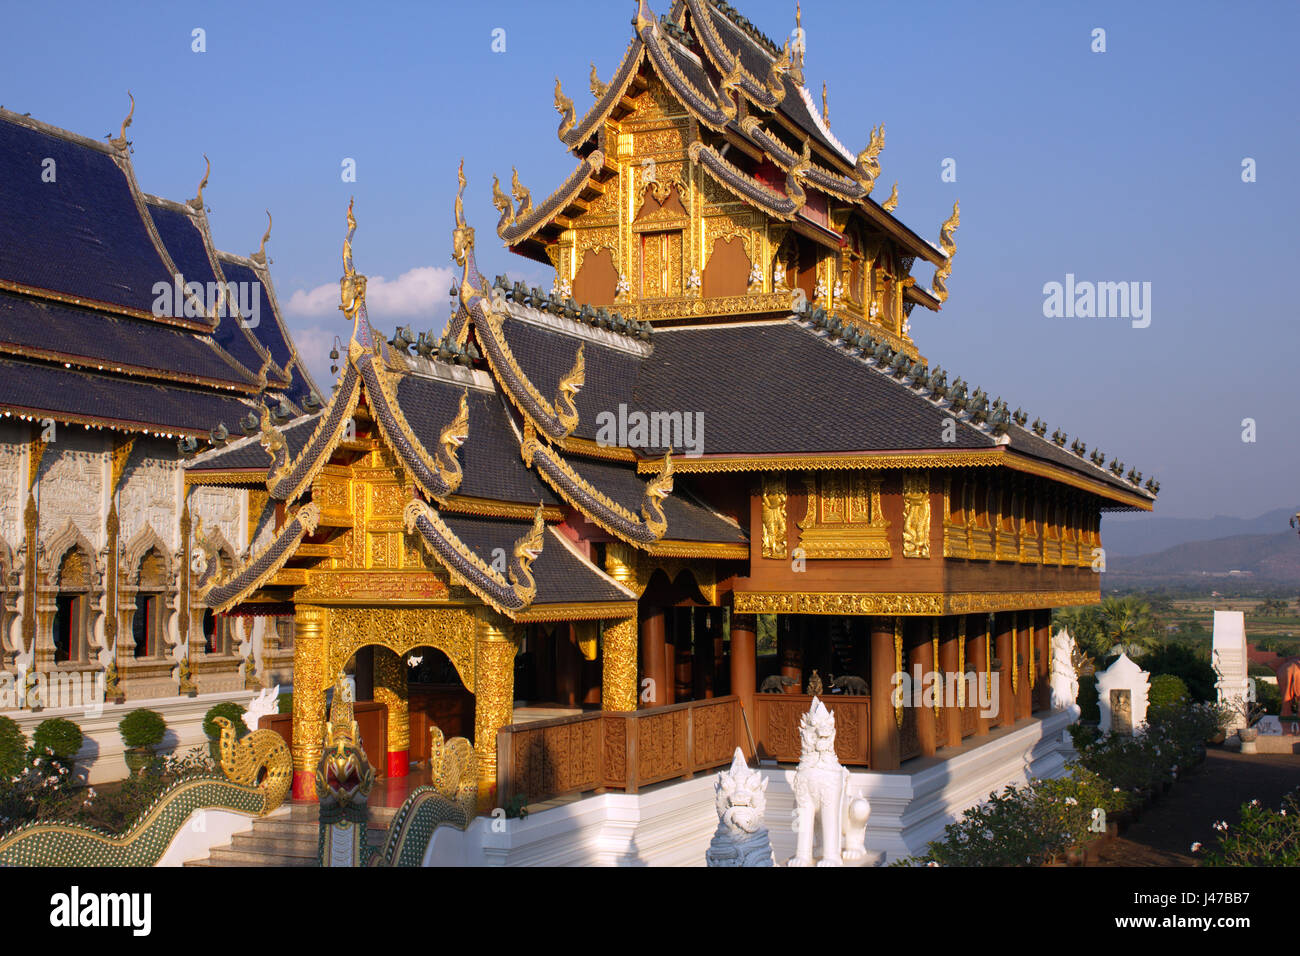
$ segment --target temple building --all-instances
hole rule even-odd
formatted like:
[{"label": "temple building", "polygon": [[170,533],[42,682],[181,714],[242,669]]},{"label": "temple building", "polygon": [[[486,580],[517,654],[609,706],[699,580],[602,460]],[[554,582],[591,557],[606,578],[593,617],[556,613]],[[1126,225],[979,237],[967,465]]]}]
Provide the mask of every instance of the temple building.
[{"label": "temple building", "polygon": [[[856,154],[840,142],[803,82],[802,26],[779,46],[723,2],[680,0],[661,18],[640,0],[624,59],[608,81],[591,72],[592,103],[582,115],[557,82],[558,137],[573,156],[573,174],[538,203],[514,173],[509,194],[494,180],[498,235],[512,251],[556,270],[550,291],[479,274],[460,178],[452,245],[461,272],[457,309],[443,335],[402,329],[380,336],[365,309],[365,279],[352,264],[355,219],[349,207],[340,306],[353,328],[331,399],[321,412],[202,453],[185,470],[189,486],[230,486],[267,499],[275,531],[244,563],[207,562],[193,599],[220,612],[294,616],[294,796],[308,799],[321,745],[327,687],[351,672],[371,763],[397,776],[427,753],[430,724],[474,739],[482,805],[663,781],[729,763],[736,745],[762,760],[798,760],[798,719],[818,693],[837,716],[839,758],[850,766],[890,771],[1029,719],[1046,707],[1050,609],[1098,602],[1102,512],[1151,509],[1158,485],[1004,403],[928,364],[911,335],[913,309],[942,309],[955,253],[958,205],[929,242],[897,217],[898,185],[881,201],[883,124]],[[892,694],[896,674],[960,674],[1001,702],[992,714],[968,694],[919,707]],[[759,632],[776,641],[759,654]]]},{"label": "temple building", "polygon": [[226,691],[291,679],[291,620],[225,618],[191,596],[191,536],[201,530],[220,561],[233,567],[274,525],[265,512],[266,493],[185,484],[183,458],[275,421],[290,423],[320,406],[320,398],[281,318],[267,266],[265,243],[250,257],[219,252],[213,244],[204,199],[206,171],[195,198],[180,203],[143,193],[133,170],[126,118],[118,136],[97,142],[0,108],[0,470],[0,663],[24,689],[3,706],[82,704],[64,700],[49,688],[98,686],[110,701]]}]

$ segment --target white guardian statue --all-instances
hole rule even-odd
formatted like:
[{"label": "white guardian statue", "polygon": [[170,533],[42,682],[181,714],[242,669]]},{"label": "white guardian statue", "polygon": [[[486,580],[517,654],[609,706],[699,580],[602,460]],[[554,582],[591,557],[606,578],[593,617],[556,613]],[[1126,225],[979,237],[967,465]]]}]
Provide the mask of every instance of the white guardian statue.
[{"label": "white guardian statue", "polygon": [[719,772],[715,790],[715,803],[720,822],[705,855],[708,867],[770,867],[774,865],[768,830],[763,822],[768,781],[760,772],[749,767],[741,749],[737,747],[730,769]]},{"label": "white guardian statue", "polygon": [[1063,628],[1052,637],[1050,675],[1049,680],[1051,709],[1055,711],[1070,711],[1076,720],[1081,712],[1077,699],[1079,691],[1078,675],[1074,663],[1075,641],[1066,629]]},{"label": "white guardian statue", "polygon": [[841,866],[845,860],[858,861],[866,858],[865,833],[870,806],[864,798],[850,799],[848,794],[849,772],[839,762],[835,752],[835,715],[814,695],[810,709],[800,720],[801,758],[794,775],[793,787],[795,799],[794,826],[796,838],[796,854],[786,865],[800,867],[814,865],[813,848],[816,818],[820,815],[823,856],[816,866]]}]

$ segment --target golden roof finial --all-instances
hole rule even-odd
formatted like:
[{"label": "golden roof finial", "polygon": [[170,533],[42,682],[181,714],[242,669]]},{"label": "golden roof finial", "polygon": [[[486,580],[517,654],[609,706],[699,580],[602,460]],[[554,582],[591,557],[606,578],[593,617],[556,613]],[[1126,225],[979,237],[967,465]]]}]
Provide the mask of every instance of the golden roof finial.
[{"label": "golden roof finial", "polygon": [[129,126],[132,125],[135,102],[133,96],[128,89],[128,96],[130,100],[130,108],[127,117],[122,121],[119,137],[110,140],[110,145],[119,150],[124,151],[130,146],[126,138],[126,131]]},{"label": "golden roof finial", "polygon": [[466,224],[464,216],[463,194],[467,184],[466,178],[464,174],[464,161],[462,157],[458,171],[458,189],[454,206],[455,226],[453,233],[453,258],[458,265],[465,267],[468,260],[468,254],[474,247],[474,230]]},{"label": "golden roof finial", "polygon": [[895,181],[890,195],[882,205],[884,210],[892,213],[897,207],[899,199],[898,188],[898,183]]},{"label": "golden roof finial", "polygon": [[354,320],[364,304],[366,289],[366,277],[357,273],[353,264],[352,241],[357,225],[353,212],[354,197],[350,199],[347,215],[348,230],[343,243],[343,256],[344,274],[340,281],[341,304],[340,309],[349,320]]},{"label": "golden roof finial", "polygon": [[824,124],[829,125],[828,87],[828,85],[824,80],[822,94],[822,117]]},{"label": "golden roof finial", "polygon": [[599,78],[594,60],[591,64],[589,80],[590,84],[590,89],[594,97],[598,100],[604,95],[608,88]]},{"label": "golden roof finial", "polygon": [[258,250],[250,256],[251,260],[260,265],[264,266],[268,264],[268,260],[266,256],[265,248],[271,234],[272,226],[272,218],[269,210],[266,211],[268,218],[268,225],[262,237]]},{"label": "golden roof finial", "polygon": [[197,194],[195,198],[188,201],[187,205],[196,212],[204,212],[204,207],[203,192],[207,185],[209,180],[211,165],[209,158],[204,153],[205,167],[205,172],[197,188]]}]

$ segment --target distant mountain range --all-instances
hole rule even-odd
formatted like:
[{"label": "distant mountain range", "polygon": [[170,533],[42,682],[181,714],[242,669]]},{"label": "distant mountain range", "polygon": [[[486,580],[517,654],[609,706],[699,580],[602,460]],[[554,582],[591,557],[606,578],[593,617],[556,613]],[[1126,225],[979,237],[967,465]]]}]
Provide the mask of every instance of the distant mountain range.
[{"label": "distant mountain range", "polygon": [[1195,584],[1202,581],[1210,588],[1218,584],[1249,583],[1300,587],[1300,539],[1293,530],[1272,534],[1243,534],[1206,540],[1184,542],[1151,554],[1132,556],[1112,557],[1107,539],[1107,585]]},{"label": "distant mountain range", "polygon": [[[1276,535],[1288,529],[1288,522],[1295,513],[1294,509],[1281,508],[1250,519],[1221,516],[1205,519],[1162,518],[1145,516],[1121,520],[1104,515],[1102,523],[1102,538],[1109,564],[1117,557],[1155,554],[1185,543],[1202,542],[1247,535]],[[1290,531],[1294,543],[1295,533]]]}]

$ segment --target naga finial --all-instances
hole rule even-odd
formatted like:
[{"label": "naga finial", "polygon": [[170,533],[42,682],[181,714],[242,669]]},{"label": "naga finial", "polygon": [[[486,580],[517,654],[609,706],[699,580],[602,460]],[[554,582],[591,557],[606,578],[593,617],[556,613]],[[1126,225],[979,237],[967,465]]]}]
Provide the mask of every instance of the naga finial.
[{"label": "naga finial", "polygon": [[608,88],[608,85],[602,82],[599,78],[594,60],[591,62],[590,73],[589,79],[590,89],[595,99],[599,100],[604,95]]},{"label": "naga finial", "polygon": [[516,214],[516,218],[522,218],[528,215],[532,210],[531,192],[520,183],[517,168],[512,167],[512,195],[519,204]]},{"label": "naga finial", "polygon": [[510,197],[505,194],[501,187],[499,177],[494,174],[493,179],[493,206],[501,213],[498,225],[498,234],[503,237],[506,229],[515,222],[516,217],[514,206]]},{"label": "naga finial", "polygon": [[802,208],[806,201],[806,193],[800,181],[813,166],[811,159],[811,141],[806,139],[798,159],[790,168],[787,175],[786,184],[787,195],[795,202],[798,208]]},{"label": "naga finial", "polygon": [[200,213],[204,211],[204,207],[203,192],[208,183],[211,167],[210,159],[204,153],[205,165],[205,172],[198,186],[196,197],[187,202],[187,206],[196,212]]},{"label": "naga finial", "polygon": [[784,78],[790,71],[790,44],[788,38],[784,45],[780,56],[774,60],[765,80],[765,86],[767,90],[775,99],[778,105],[783,100],[786,92]]},{"label": "naga finial", "polygon": [[349,320],[354,320],[364,304],[366,289],[366,277],[357,273],[354,266],[352,251],[352,241],[357,225],[353,212],[354,198],[349,203],[347,214],[348,229],[343,244],[343,255],[344,275],[340,278],[341,300],[340,308]]},{"label": "naga finial", "polygon": [[743,66],[738,55],[733,55],[732,63],[722,78],[718,88],[717,100],[718,106],[727,117],[734,120],[738,114],[738,106],[732,94],[741,87],[744,76]]},{"label": "naga finial", "polygon": [[119,136],[110,140],[110,145],[122,152],[127,150],[130,145],[126,138],[126,131],[128,127],[132,125],[135,102],[132,94],[128,90],[128,96],[130,100],[130,106],[129,113],[122,122]]},{"label": "naga finial", "polygon": [[267,265],[269,261],[266,256],[266,244],[270,237],[272,228],[272,218],[269,210],[266,210],[268,218],[268,225],[260,241],[259,249],[249,257],[256,263],[263,266]]},{"label": "naga finial", "polygon": [[945,261],[936,272],[932,285],[932,289],[941,303],[945,301],[948,296],[948,291],[946,287],[946,279],[950,276],[952,269],[952,257],[955,252],[955,245],[953,234],[960,223],[959,210],[959,202],[955,201],[952,214],[941,226],[940,235],[940,246],[946,257]]},{"label": "naga finial", "polygon": [[468,261],[468,255],[474,246],[474,230],[465,223],[463,197],[467,182],[464,173],[464,161],[462,157],[458,171],[458,189],[454,206],[455,226],[453,233],[453,258],[458,265],[465,267]]},{"label": "naga finial", "polygon": [[854,171],[855,178],[869,195],[881,170],[878,157],[885,144],[885,129],[882,122],[878,127],[873,127],[870,133],[869,141],[867,145],[857,158]]},{"label": "naga finial", "polygon": [[637,10],[633,22],[635,33],[639,36],[644,29],[648,27],[652,27],[656,25],[656,20],[652,10],[649,7],[647,0],[637,0]]},{"label": "naga finial", "polygon": [[898,183],[895,181],[890,195],[881,206],[884,210],[892,213],[897,207],[899,200],[898,187]]},{"label": "naga finial", "polygon": [[573,101],[563,93],[561,81],[557,75],[555,83],[554,98],[554,108],[561,116],[561,123],[557,133],[562,141],[576,124],[576,115]]},{"label": "naga finial", "polygon": [[543,549],[545,526],[543,508],[540,502],[534,514],[533,522],[528,531],[515,544],[513,550],[514,561],[508,572],[508,580],[516,596],[526,606],[530,605],[536,596],[537,587],[530,568]]}]

